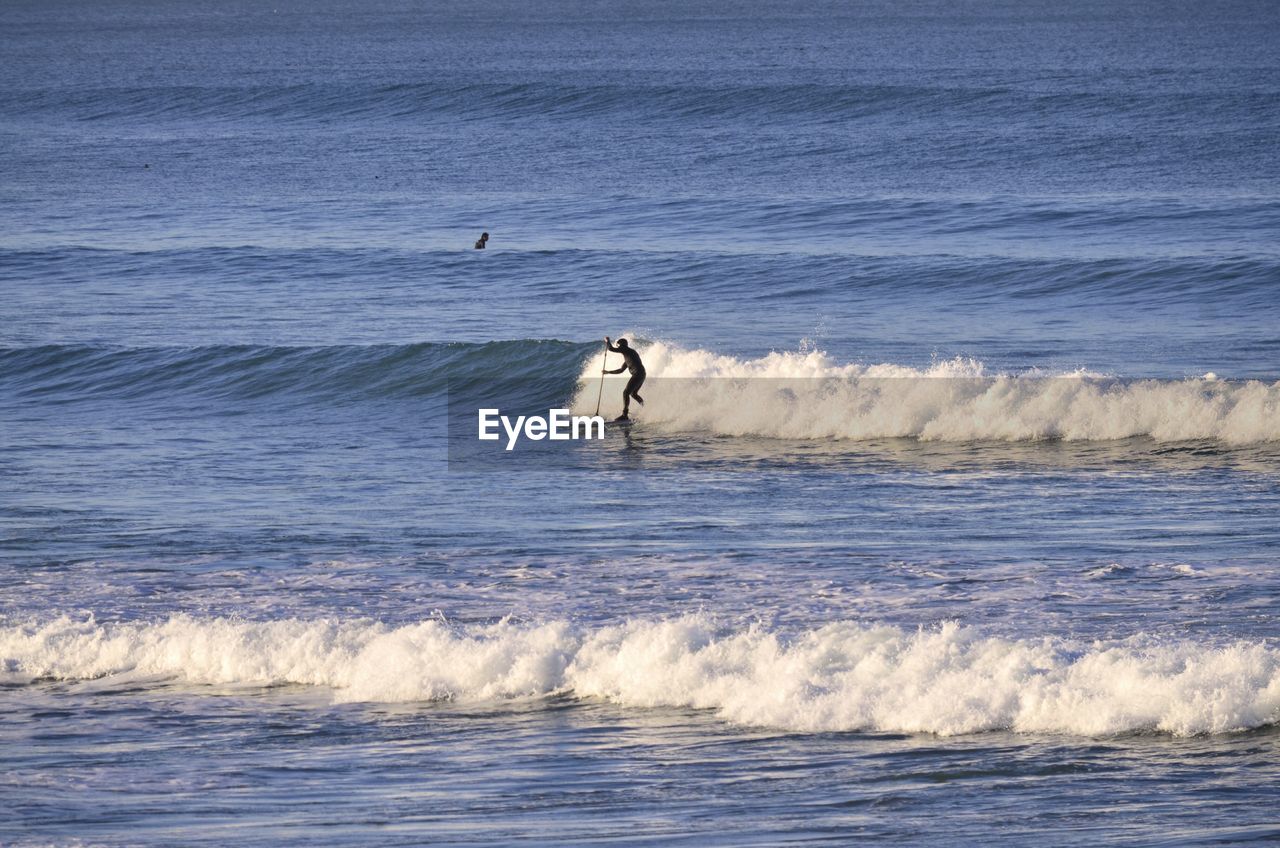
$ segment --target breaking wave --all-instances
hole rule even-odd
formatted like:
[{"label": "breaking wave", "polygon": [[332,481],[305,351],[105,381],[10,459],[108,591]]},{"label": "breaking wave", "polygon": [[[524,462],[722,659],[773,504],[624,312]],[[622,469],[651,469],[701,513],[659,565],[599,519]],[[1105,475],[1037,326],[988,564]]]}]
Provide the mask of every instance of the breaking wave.
[{"label": "breaking wave", "polygon": [[[659,342],[641,345],[649,376],[637,416],[648,427],[668,432],[807,440],[864,440],[902,438],[944,442],[1106,441],[1145,437],[1161,442],[1210,441],[1226,446],[1280,442],[1280,382],[1224,380],[1212,374],[1190,379],[1130,379],[1090,373],[990,373],[979,360],[953,359],[918,368],[899,364],[840,363],[821,351],[778,352],[746,360]],[[340,404],[399,398],[443,398],[449,391],[470,392],[504,385],[509,406],[524,405],[527,411],[567,404],[580,414],[593,412],[600,387],[600,344],[530,339],[495,342],[304,346],[219,345],[200,347],[116,348],[81,344],[0,349],[0,394],[49,402],[107,399],[164,403],[187,397],[237,402]],[[626,375],[605,378],[603,414],[617,415]]]},{"label": "breaking wave", "polygon": [[[841,364],[819,351],[773,353],[758,359],[740,359],[656,342],[642,351],[651,379],[644,388],[643,422],[668,430],[793,439],[865,439],[904,438],[947,442],[1064,440],[1093,441],[1148,437],[1161,442],[1210,441],[1238,445],[1280,441],[1280,382],[1222,380],[1212,374],[1185,380],[1125,379],[1085,372],[990,374],[979,360],[957,358],[921,368],[892,364]],[[593,409],[601,361],[599,353],[585,365],[573,410],[583,414]],[[603,393],[619,407],[623,377],[615,377]]]},{"label": "breaking wave", "polygon": [[842,621],[788,637],[759,626],[724,630],[703,615],[589,628],[562,621],[458,627],[436,620],[394,627],[366,620],[281,620],[257,622],[179,615],[160,622],[108,624],[69,617],[0,625],[0,679],[13,686],[44,679],[169,680],[191,684],[304,685],[330,688],[341,702],[481,701],[554,695],[610,701],[623,706],[709,709],[727,722],[805,732],[860,731],[920,732],[949,735],[996,731],[1093,735],[1156,731],[1182,736],[1247,730],[1280,722],[1280,650],[1259,641],[1217,646],[1145,638],[1081,644],[1059,638],[1001,639],[952,623],[917,631]]}]

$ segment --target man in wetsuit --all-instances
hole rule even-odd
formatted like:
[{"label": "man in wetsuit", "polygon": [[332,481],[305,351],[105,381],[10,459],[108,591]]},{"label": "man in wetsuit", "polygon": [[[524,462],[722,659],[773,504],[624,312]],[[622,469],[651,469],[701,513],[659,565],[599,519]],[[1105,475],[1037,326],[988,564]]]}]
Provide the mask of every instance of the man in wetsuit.
[{"label": "man in wetsuit", "polygon": [[618,340],[616,347],[606,335],[605,340],[608,351],[621,353],[625,360],[623,365],[617,369],[605,372],[611,374],[619,374],[626,370],[630,371],[631,376],[623,392],[624,408],[621,416],[614,420],[629,421],[629,404],[632,397],[643,406],[644,402],[638,392],[646,377],[646,371],[638,353],[628,345],[628,341],[624,338]]}]

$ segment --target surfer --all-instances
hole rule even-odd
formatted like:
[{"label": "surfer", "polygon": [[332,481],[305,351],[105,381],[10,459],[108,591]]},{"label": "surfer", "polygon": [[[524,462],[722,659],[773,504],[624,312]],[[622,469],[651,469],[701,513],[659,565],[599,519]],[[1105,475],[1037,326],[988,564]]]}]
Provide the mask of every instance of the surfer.
[{"label": "surfer", "polygon": [[489,236],[488,232],[483,232],[480,238],[476,242],[473,249],[485,249]]},{"label": "surfer", "polygon": [[609,374],[619,374],[626,370],[630,372],[631,376],[623,392],[624,406],[622,415],[614,420],[623,421],[629,421],[629,408],[630,400],[634,399],[643,406],[644,401],[638,392],[646,377],[646,371],[639,355],[634,349],[629,346],[627,339],[621,337],[615,345],[607,335],[605,339],[608,351],[621,353],[624,358],[624,364],[617,369],[605,372]]}]

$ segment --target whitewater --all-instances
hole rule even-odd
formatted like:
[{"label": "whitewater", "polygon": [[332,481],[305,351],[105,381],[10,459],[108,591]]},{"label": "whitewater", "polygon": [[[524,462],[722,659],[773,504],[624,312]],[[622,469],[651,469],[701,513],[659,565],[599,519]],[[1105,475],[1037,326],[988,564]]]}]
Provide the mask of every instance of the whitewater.
[{"label": "whitewater", "polygon": [[[983,362],[961,357],[920,368],[891,364],[839,364],[823,352],[776,353],[746,360],[699,350],[685,350],[659,342],[641,349],[651,381],[646,384],[642,420],[668,430],[789,439],[850,439],[912,438],[943,442],[1064,440],[1069,441],[1116,440],[1144,436],[1159,442],[1214,440],[1231,446],[1280,441],[1280,382],[1220,380],[1214,373],[1186,380],[1123,379],[1084,371],[1056,374],[1033,370],[1017,374],[988,374]],[[572,411],[584,414],[593,408],[595,375],[604,370],[603,354],[584,366]],[[606,378],[609,395],[620,395],[625,378]]]},{"label": "whitewater", "polygon": [[953,735],[997,730],[1093,736],[1154,730],[1177,735],[1237,732],[1280,722],[1280,650],[1265,643],[1242,641],[1216,648],[1188,641],[1165,642],[1138,637],[1114,643],[992,638],[955,623],[914,631],[841,622],[785,638],[760,626],[727,632],[704,615],[583,629],[566,621],[457,627],[433,620],[393,628],[370,621],[296,620],[253,622],[180,615],[154,624],[106,624],[68,617],[0,627],[0,655],[6,659],[2,682],[16,686],[42,679],[99,679],[107,685],[157,685],[157,678],[189,684],[302,685],[327,687],[337,702],[483,701],[553,695],[604,699],[629,707],[686,707],[710,711],[732,723],[802,732],[873,731]]}]

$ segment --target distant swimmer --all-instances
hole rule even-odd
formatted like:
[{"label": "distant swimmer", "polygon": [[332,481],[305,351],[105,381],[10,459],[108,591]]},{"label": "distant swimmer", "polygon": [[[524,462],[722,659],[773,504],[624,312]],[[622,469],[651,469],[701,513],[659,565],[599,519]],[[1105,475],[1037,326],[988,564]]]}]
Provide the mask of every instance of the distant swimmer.
[{"label": "distant swimmer", "polygon": [[625,387],[623,394],[624,405],[622,414],[616,421],[629,421],[629,404],[632,397],[643,406],[644,401],[638,392],[646,377],[646,371],[638,353],[628,345],[628,341],[624,338],[619,339],[615,347],[608,336],[605,336],[606,346],[609,351],[621,353],[624,358],[624,365],[618,369],[604,372],[610,374],[619,374],[626,370],[632,375]]},{"label": "distant swimmer", "polygon": [[486,248],[486,244],[489,238],[489,234],[487,232],[483,232],[480,238],[475,242],[474,249],[478,250]]}]

